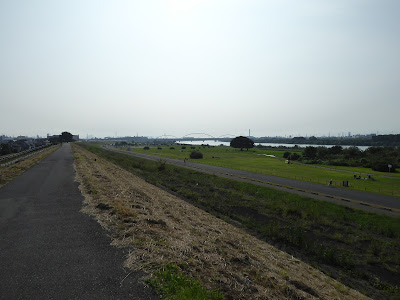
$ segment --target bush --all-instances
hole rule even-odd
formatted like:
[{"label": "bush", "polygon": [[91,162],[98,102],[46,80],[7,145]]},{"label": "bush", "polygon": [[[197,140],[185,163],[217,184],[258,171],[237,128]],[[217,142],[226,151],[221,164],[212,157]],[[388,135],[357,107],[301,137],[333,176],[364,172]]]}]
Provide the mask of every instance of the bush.
[{"label": "bush", "polygon": [[290,155],[290,160],[296,161],[297,160],[300,158],[300,155],[296,153],[294,153]]},{"label": "bush", "polygon": [[203,158],[203,154],[201,152],[197,151],[192,151],[190,155],[190,158],[195,159],[201,159]]},{"label": "bush", "polygon": [[310,160],[314,160],[316,158],[318,149],[316,147],[310,146],[306,146],[308,147],[305,147],[303,151],[303,155],[304,157],[309,159]]},{"label": "bush", "polygon": [[[389,172],[388,164],[390,164],[385,160],[377,160],[372,162],[371,161],[371,166],[372,170],[382,172]],[[395,172],[397,166],[391,163],[392,167],[390,171],[391,172]]]},{"label": "bush", "polygon": [[186,146],[182,146],[181,149],[186,149]]},{"label": "bush", "polygon": [[161,160],[160,158],[159,162],[159,166],[157,167],[158,171],[164,171],[166,168],[166,160]]},{"label": "bush", "polygon": [[161,150],[163,148],[161,147],[157,147],[158,150]]},{"label": "bush", "polygon": [[283,154],[283,158],[287,158],[286,159],[290,157],[291,153],[287,151]]},{"label": "bush", "polygon": [[329,166],[330,165],[337,166],[349,166],[349,165],[346,161],[342,160],[332,160],[328,161]]},{"label": "bush", "polygon": [[171,151],[172,150],[176,149],[174,147],[170,147]]},{"label": "bush", "polygon": [[147,146],[146,146],[142,149],[147,150],[151,149]]},{"label": "bush", "polygon": [[191,149],[195,149],[197,147],[192,146]]}]

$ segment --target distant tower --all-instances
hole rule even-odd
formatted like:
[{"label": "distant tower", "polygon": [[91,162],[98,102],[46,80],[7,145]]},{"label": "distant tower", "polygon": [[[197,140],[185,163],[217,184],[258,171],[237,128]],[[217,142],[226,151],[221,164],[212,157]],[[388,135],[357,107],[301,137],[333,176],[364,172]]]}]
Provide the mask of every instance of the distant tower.
[{"label": "distant tower", "polygon": [[249,138],[251,136],[250,132],[250,128],[249,131]]}]

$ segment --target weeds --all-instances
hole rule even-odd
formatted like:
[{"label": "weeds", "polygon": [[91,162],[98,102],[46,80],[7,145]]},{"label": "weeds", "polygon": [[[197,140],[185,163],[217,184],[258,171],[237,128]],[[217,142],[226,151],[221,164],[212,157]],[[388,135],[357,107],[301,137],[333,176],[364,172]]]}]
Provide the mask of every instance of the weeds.
[{"label": "weeds", "polygon": [[211,300],[220,300],[224,299],[221,293],[217,291],[209,291],[204,288],[195,280],[186,277],[180,269],[174,264],[167,264],[161,268],[158,272],[155,273],[153,277],[147,279],[148,284],[156,289],[159,294],[163,299],[196,300],[210,299]]}]

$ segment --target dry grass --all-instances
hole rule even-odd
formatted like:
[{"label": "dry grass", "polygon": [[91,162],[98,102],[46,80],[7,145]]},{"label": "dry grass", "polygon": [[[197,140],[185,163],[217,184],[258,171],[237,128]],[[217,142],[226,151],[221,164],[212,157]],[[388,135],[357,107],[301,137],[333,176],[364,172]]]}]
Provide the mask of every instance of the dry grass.
[{"label": "dry grass", "polygon": [[5,167],[0,167],[0,186],[2,186],[9,182],[16,177],[20,175],[28,169],[53,152],[59,148],[60,147],[53,147],[44,151],[31,156],[23,160]]},{"label": "dry grass", "polygon": [[227,299],[368,299],[357,291],[348,288],[319,271],[291,256],[223,221],[148,183],[126,171],[73,144],[75,156],[75,166],[80,187],[85,199],[83,211],[95,217],[102,226],[110,232],[115,246],[129,248],[129,254],[125,263],[127,267],[136,270],[144,270],[150,274],[163,265],[173,262],[177,264],[187,276],[198,279],[206,288],[221,290]]}]

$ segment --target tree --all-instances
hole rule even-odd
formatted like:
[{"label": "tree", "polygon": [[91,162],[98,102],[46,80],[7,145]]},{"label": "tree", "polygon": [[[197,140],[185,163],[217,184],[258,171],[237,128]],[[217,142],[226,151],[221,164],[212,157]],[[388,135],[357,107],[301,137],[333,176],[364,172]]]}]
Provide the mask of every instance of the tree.
[{"label": "tree", "polygon": [[11,148],[10,143],[4,143],[0,145],[0,150],[1,148],[0,154],[2,155],[6,155],[12,153],[12,149]]},{"label": "tree", "polygon": [[249,148],[253,148],[254,146],[254,141],[246,137],[242,136],[239,136],[235,138],[230,142],[230,146],[234,148],[240,148],[242,152],[244,147],[245,148],[248,150]]},{"label": "tree", "polygon": [[316,147],[308,146],[303,150],[303,156],[307,158],[312,160],[316,158],[317,153],[317,149]]},{"label": "tree", "polygon": [[333,155],[341,154],[343,150],[343,147],[339,145],[336,145],[330,148],[329,149],[330,154],[335,154]]},{"label": "tree", "polygon": [[121,147],[126,146],[129,144],[127,142],[123,141],[121,142],[116,142],[115,145],[117,147]]},{"label": "tree", "polygon": [[[384,158],[376,158],[371,162],[371,166],[372,170],[376,171],[385,172],[396,172],[396,168],[397,166],[396,164],[392,164],[391,161],[388,160]],[[391,165],[392,166],[390,170],[388,166],[389,165]]]},{"label": "tree", "polygon": [[307,141],[305,137],[293,137],[292,139],[292,143],[294,143],[305,144]]},{"label": "tree", "polygon": [[199,159],[203,158],[203,154],[201,152],[197,151],[192,151],[190,155],[190,158],[195,159]]},{"label": "tree", "polygon": [[361,152],[358,147],[357,147],[354,146],[350,147],[344,150],[344,151],[349,158],[356,158]]},{"label": "tree", "polygon": [[313,141],[314,142],[318,140],[318,138],[314,136],[311,136],[309,139],[309,141]]},{"label": "tree", "polygon": [[294,161],[299,159],[300,157],[301,156],[297,153],[292,153],[289,158],[291,159],[289,160],[294,160]]},{"label": "tree", "polygon": [[74,141],[72,137],[72,134],[68,132],[62,132],[62,134],[60,136],[60,141],[63,142],[72,142]]},{"label": "tree", "polygon": [[322,146],[318,147],[317,148],[317,155],[318,159],[325,159],[329,154],[329,149],[325,147],[320,147]]}]

